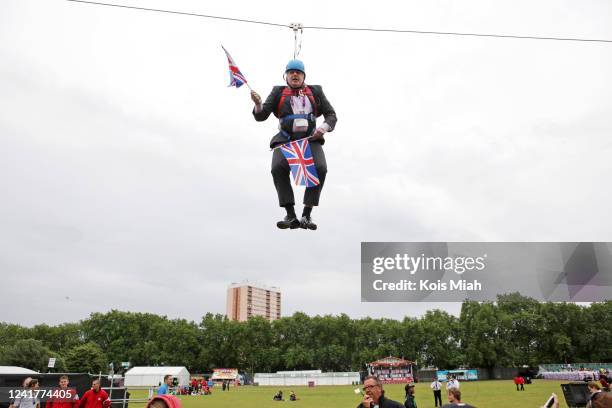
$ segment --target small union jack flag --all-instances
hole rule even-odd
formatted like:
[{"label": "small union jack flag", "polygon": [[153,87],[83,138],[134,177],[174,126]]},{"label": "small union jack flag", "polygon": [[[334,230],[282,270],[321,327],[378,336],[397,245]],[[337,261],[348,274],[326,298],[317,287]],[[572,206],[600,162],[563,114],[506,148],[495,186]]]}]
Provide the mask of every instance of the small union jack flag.
[{"label": "small union jack flag", "polygon": [[244,84],[248,86],[247,81],[243,74],[240,71],[232,58],[225,48],[222,46],[223,49],[227,57],[229,66],[230,82],[229,87],[234,86],[238,88]]},{"label": "small union jack flag", "polygon": [[294,179],[295,185],[303,185],[307,187],[313,187],[319,185],[320,183],[309,144],[308,139],[301,139],[301,140],[289,142],[280,146],[282,152],[289,164]]}]

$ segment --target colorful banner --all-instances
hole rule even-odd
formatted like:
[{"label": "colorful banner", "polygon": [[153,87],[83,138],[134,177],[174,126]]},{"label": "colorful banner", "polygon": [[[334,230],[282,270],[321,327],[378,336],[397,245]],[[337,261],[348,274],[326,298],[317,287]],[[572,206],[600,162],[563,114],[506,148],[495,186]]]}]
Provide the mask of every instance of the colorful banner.
[{"label": "colorful banner", "polygon": [[478,380],[478,371],[475,369],[468,369],[464,370],[438,370],[437,373],[438,380],[442,382],[446,382],[450,377],[454,376],[457,380],[462,381],[467,381]]},{"label": "colorful banner", "polygon": [[218,369],[213,369],[213,373],[211,379],[216,381],[217,380],[236,380],[238,377],[238,369],[232,368],[216,368]]}]

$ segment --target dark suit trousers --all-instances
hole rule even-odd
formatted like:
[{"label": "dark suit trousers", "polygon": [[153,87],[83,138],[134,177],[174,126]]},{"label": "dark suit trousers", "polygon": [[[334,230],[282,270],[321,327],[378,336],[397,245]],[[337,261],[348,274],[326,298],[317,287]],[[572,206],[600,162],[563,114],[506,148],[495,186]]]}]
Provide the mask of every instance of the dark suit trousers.
[{"label": "dark suit trousers", "polygon": [[[294,206],[295,202],[293,190],[291,185],[290,170],[289,164],[280,149],[279,147],[273,151],[271,170],[275,187],[277,191],[280,206],[284,206],[290,204]],[[306,188],[304,196],[303,204],[307,206],[318,206],[320,195],[326,177],[327,169],[325,156],[321,143],[311,142],[310,147],[312,153],[320,184],[315,187]]]},{"label": "dark suit trousers", "polygon": [[435,407],[438,407],[438,404],[439,402],[439,406],[442,407],[441,392],[441,390],[434,390],[433,393],[434,395]]}]

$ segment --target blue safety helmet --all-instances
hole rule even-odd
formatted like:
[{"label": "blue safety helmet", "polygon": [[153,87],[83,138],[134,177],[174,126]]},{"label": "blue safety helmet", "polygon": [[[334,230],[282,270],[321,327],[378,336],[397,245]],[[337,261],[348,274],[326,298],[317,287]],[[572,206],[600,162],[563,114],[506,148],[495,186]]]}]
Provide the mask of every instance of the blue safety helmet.
[{"label": "blue safety helmet", "polygon": [[287,72],[291,70],[296,70],[301,72],[305,74],[305,69],[304,64],[301,60],[293,59],[288,62],[286,68],[285,72]]}]

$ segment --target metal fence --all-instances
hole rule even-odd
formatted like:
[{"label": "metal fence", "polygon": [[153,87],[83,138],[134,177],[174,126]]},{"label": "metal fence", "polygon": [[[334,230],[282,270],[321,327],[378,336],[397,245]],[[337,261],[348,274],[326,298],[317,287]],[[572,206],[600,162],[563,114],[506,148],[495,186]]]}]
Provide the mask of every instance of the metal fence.
[{"label": "metal fence", "polygon": [[108,384],[100,387],[108,393],[111,403],[111,408],[128,408],[130,403],[145,404],[154,396],[155,387],[151,386],[135,386],[129,387],[129,390],[147,390],[147,398],[131,398],[128,388],[124,386],[124,382],[125,378],[122,376],[114,376],[104,377],[100,372],[98,378],[101,382],[101,385]]}]

